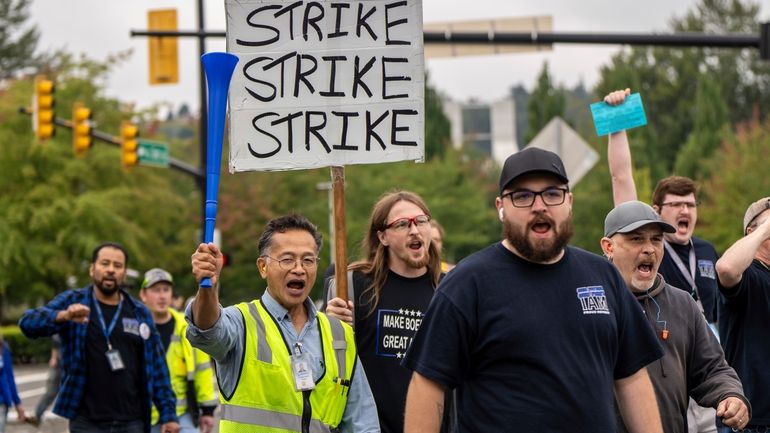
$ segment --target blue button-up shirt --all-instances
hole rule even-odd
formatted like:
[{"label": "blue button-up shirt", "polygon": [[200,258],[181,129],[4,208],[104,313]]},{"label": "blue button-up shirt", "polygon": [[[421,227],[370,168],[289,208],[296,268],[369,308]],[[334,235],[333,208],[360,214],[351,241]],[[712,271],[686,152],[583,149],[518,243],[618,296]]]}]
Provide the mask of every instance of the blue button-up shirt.
[{"label": "blue button-up shirt", "polygon": [[[192,305],[189,305],[185,314],[188,325],[187,336],[192,345],[209,354],[217,363],[216,371],[222,395],[232,396],[236,387],[244,354],[245,334],[243,317],[239,309],[233,306],[225,308],[220,307],[220,318],[210,329],[203,330],[195,326],[192,320]],[[266,310],[277,322],[285,340],[291,348],[298,342],[302,345],[303,352],[308,352],[313,360],[312,370],[314,379],[318,380],[324,371],[320,332],[316,318],[318,312],[313,303],[307,298],[304,304],[308,314],[308,319],[301,331],[297,333],[287,309],[282,306],[266,291],[261,298]],[[376,406],[365,373],[357,358],[346,406],[340,427],[343,433],[374,433],[380,431]]]},{"label": "blue button-up shirt", "polygon": [[[57,296],[45,306],[29,310],[24,313],[19,323],[22,332],[29,338],[34,338],[59,334],[62,342],[61,355],[63,378],[53,412],[68,419],[73,419],[76,415],[82,399],[88,373],[85,357],[88,323],[80,324],[69,321],[61,323],[54,322],[58,313],[73,304],[79,303],[93,308],[93,285],[81,289],[65,291]],[[149,397],[145,403],[147,407],[145,424],[149,432],[150,408],[153,402],[159,411],[161,424],[176,420],[176,398],[171,388],[165,355],[160,339],[149,310],[141,303],[132,298],[127,292],[120,290],[125,300],[131,302],[134,306],[137,322],[147,324],[151,331],[149,338],[144,339],[144,376],[146,380],[146,393]]]}]

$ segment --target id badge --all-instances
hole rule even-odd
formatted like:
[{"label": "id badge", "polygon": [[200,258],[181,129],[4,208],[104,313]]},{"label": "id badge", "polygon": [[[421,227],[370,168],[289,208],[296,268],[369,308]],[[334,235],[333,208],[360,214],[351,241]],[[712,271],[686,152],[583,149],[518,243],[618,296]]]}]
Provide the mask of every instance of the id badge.
[{"label": "id badge", "polygon": [[306,391],[314,389],[315,385],[312,374],[311,363],[310,357],[308,353],[302,353],[300,354],[293,354],[291,358],[292,362],[292,371],[295,384],[295,391]]},{"label": "id badge", "polygon": [[124,369],[125,367],[121,357],[120,352],[116,349],[111,349],[106,352],[107,359],[112,371],[118,371]]}]

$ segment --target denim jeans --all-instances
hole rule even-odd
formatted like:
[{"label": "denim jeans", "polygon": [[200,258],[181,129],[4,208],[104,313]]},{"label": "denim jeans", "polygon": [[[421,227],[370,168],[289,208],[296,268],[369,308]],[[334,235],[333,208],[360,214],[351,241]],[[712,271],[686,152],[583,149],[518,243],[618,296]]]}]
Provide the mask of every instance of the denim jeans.
[{"label": "denim jeans", "polygon": [[69,429],[70,433],[144,433],[144,423],[142,420],[128,421],[92,421],[81,416],[77,416],[69,422]]},{"label": "denim jeans", "polygon": [[8,406],[4,404],[0,404],[0,433],[4,433],[7,421],[7,419],[9,408]]},{"label": "denim jeans", "polygon": [[[199,432],[198,428],[194,425],[191,414],[185,413],[179,417],[180,433],[197,433]],[[160,433],[160,425],[159,423],[152,426],[151,433]]]}]

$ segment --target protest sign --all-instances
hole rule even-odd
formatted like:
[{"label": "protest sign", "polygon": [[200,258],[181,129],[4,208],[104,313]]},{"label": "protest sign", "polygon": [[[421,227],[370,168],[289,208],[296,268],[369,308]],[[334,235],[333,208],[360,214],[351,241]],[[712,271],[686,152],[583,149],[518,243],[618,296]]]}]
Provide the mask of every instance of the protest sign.
[{"label": "protest sign", "polygon": [[420,0],[308,1],[226,0],[228,51],[240,58],[230,86],[230,171],[285,170],[410,160],[422,161],[424,157],[424,71],[422,30],[422,4]]}]

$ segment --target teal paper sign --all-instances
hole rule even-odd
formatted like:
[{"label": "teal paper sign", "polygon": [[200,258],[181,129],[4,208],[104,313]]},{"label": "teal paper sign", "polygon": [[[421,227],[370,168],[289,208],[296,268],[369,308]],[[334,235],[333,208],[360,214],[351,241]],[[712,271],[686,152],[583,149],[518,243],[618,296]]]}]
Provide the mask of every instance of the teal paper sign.
[{"label": "teal paper sign", "polygon": [[621,131],[648,124],[641,97],[639,93],[635,93],[628,96],[622,104],[614,106],[603,101],[589,105],[591,110],[597,135],[602,136]]}]

